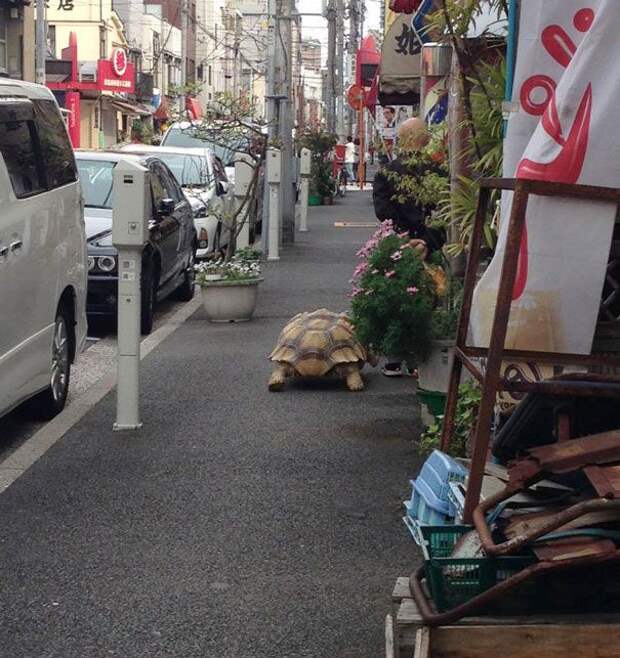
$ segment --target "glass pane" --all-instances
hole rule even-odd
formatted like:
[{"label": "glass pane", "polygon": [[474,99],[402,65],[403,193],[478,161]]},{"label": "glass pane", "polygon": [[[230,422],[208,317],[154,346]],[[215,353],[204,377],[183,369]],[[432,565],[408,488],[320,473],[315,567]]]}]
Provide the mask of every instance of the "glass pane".
[{"label": "glass pane", "polygon": [[9,174],[15,195],[19,198],[30,196],[45,190],[34,146],[34,127],[32,122],[20,121],[11,121],[0,123],[0,150]]}]

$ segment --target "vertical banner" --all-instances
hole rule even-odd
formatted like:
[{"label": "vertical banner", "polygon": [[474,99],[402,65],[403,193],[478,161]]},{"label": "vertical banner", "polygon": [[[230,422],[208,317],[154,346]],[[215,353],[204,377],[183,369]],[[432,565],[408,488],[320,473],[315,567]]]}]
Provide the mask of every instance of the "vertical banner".
[{"label": "vertical banner", "polygon": [[78,92],[71,91],[66,93],[66,108],[69,112],[67,123],[68,132],[73,148],[80,148],[80,93]]},{"label": "vertical banner", "polygon": [[[521,3],[520,32],[512,103],[520,109],[509,120],[504,153],[504,176],[526,179],[620,187],[620,78],[611,72],[620,55],[620,11],[618,0],[527,0]],[[614,204],[538,197],[531,197],[527,215],[527,229],[523,240],[506,344],[506,348],[581,354],[590,354],[597,321],[616,212]],[[475,293],[471,331],[474,344],[488,347],[491,332],[513,194],[505,194],[502,204],[502,217],[497,252]]]}]

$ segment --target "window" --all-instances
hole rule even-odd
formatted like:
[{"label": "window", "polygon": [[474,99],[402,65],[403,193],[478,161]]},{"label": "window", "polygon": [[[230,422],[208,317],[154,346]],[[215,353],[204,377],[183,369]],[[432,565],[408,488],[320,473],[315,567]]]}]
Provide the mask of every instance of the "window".
[{"label": "window", "polygon": [[55,58],[56,48],[56,25],[48,25],[47,36],[47,40],[48,52]]},{"label": "window", "polygon": [[90,207],[109,209],[113,209],[113,170],[117,163],[110,161],[106,161],[83,159],[78,158],[77,164],[80,174],[80,180],[85,206]]},{"label": "window", "polygon": [[48,188],[52,189],[69,184],[77,180],[77,175],[72,148],[62,119],[55,103],[51,100],[33,100],[37,128],[41,151],[46,170]]},{"label": "window", "polygon": [[14,193],[17,198],[25,198],[45,191],[44,178],[37,147],[37,138],[33,121],[26,120],[4,121],[0,118],[0,150],[10,177]]},{"label": "window", "polygon": [[4,9],[0,8],[0,72],[7,73],[7,37],[6,35],[7,27]]}]

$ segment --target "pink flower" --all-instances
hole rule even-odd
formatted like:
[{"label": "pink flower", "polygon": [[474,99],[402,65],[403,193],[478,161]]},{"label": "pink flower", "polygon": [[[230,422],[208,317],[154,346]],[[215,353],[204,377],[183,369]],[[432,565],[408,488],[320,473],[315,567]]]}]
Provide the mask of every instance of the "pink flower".
[{"label": "pink flower", "polygon": [[417,287],[413,286],[407,288],[407,292],[412,295],[418,294],[419,290]]},{"label": "pink flower", "polygon": [[362,289],[358,288],[359,287],[354,287],[350,295],[350,298],[354,298],[358,296],[363,292]]},{"label": "pink flower", "polygon": [[385,275],[386,278],[393,278],[395,275],[397,273],[393,270],[386,272]]},{"label": "pink flower", "polygon": [[396,262],[402,259],[402,255],[401,251],[395,251],[391,256],[391,260],[395,262]]}]

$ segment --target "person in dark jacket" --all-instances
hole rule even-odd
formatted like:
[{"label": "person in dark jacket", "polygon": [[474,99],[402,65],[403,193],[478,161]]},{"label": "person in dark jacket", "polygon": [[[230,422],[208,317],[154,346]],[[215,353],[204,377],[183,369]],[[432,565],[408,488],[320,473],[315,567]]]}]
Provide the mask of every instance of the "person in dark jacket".
[{"label": "person in dark jacket", "polygon": [[[424,122],[416,118],[403,122],[399,128],[398,137],[399,154],[397,158],[380,169],[375,177],[373,189],[373,200],[376,217],[381,221],[391,220],[399,233],[407,232],[412,239],[421,240],[427,245],[427,256],[443,247],[446,240],[445,233],[441,230],[426,226],[426,221],[434,208],[420,205],[413,197],[402,199],[402,194],[398,187],[398,181],[393,179],[408,176],[421,176],[428,171],[428,165],[412,165],[408,163],[412,156],[426,147],[430,140],[430,135]],[[396,357],[388,359],[382,371],[384,375],[392,377],[402,376],[401,362]]]},{"label": "person in dark jacket", "polygon": [[398,136],[399,154],[397,158],[380,169],[374,178],[373,199],[375,213],[379,221],[392,220],[398,232],[408,232],[411,238],[424,240],[427,244],[430,253],[440,250],[446,242],[443,231],[427,227],[425,222],[434,208],[421,206],[414,198],[406,198],[402,204],[397,197],[402,196],[393,177],[420,176],[426,173],[420,165],[411,167],[407,162],[414,153],[426,147],[431,137],[423,120],[413,118],[402,123],[399,129]]}]

